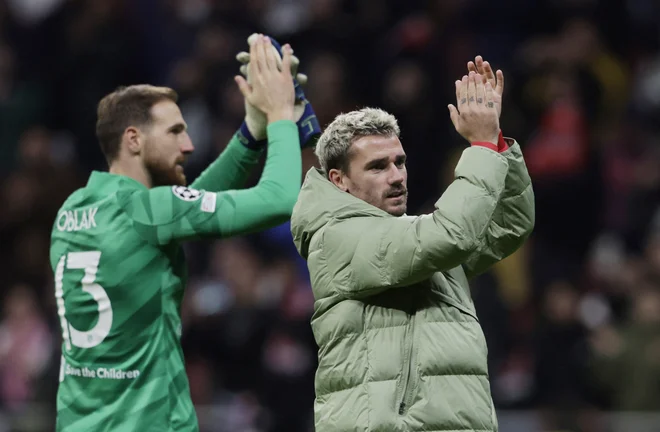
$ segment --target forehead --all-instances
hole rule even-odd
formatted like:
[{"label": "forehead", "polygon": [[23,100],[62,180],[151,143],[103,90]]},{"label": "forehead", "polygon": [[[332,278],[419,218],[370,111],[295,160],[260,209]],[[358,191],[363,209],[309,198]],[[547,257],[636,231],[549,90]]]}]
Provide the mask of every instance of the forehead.
[{"label": "forehead", "polygon": [[182,114],[177,104],[170,100],[163,100],[153,105],[151,109],[152,120],[154,124],[168,124],[183,122]]},{"label": "forehead", "polygon": [[351,153],[353,154],[354,160],[368,160],[386,158],[395,158],[398,156],[405,155],[402,145],[398,137],[394,136],[385,136],[372,135],[361,137],[354,142],[351,147]]}]

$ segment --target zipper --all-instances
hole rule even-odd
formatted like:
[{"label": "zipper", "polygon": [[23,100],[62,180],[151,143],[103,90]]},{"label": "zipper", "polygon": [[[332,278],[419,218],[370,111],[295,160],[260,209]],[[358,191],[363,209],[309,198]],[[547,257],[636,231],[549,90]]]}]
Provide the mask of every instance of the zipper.
[{"label": "zipper", "polygon": [[412,391],[414,388],[415,356],[415,347],[414,343],[415,337],[415,327],[416,313],[412,314],[410,328],[410,335],[405,359],[407,363],[407,367],[405,371],[405,375],[402,398],[400,402],[398,411],[399,415],[404,415],[411,404],[411,399],[413,395]]}]

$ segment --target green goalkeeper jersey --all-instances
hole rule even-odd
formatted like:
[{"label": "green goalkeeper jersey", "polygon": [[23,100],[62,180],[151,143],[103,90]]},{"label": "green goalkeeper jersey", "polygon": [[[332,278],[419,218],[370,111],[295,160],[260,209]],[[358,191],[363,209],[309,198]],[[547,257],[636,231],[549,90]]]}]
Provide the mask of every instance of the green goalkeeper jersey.
[{"label": "green goalkeeper jersey", "polygon": [[63,338],[59,388],[57,398],[57,430],[62,432],[197,431],[198,425],[190,394],[180,341],[181,329],[180,307],[186,282],[186,262],[180,242],[196,238],[229,236],[259,230],[288,220],[298,194],[302,173],[298,131],[293,121],[279,121],[268,126],[269,149],[263,174],[257,186],[242,190],[229,190],[242,186],[251,167],[258,163],[259,153],[241,146],[236,136],[218,159],[189,187],[180,186],[148,188],[129,177],[99,172],[92,173],[86,186],[73,193],[63,205],[53,226],[50,258],[55,277],[55,292]]}]

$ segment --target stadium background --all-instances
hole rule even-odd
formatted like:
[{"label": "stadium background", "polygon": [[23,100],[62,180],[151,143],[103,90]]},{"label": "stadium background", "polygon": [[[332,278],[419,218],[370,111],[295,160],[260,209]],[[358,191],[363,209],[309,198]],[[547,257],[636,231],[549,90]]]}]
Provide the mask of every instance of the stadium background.
[{"label": "stadium background", "polygon": [[[409,161],[410,213],[427,212],[447,184],[464,143],[452,129],[446,105],[453,101],[453,81],[463,75],[466,62],[479,53],[506,74],[502,130],[521,142],[536,189],[537,227],[525,248],[473,283],[474,297],[489,344],[492,387],[503,431],[660,431],[660,3],[654,0],[352,0],[0,0],[0,288],[2,295],[0,330],[0,431],[49,431],[51,426],[59,360],[59,330],[48,258],[50,228],[59,205],[93,170],[105,167],[93,133],[97,100],[117,86],[145,82],[172,86],[178,91],[196,151],[187,168],[193,179],[223,148],[242,120],[244,104],[231,78],[237,71],[236,53],[245,48],[247,36],[257,30],[291,43],[310,78],[306,91],[324,126],[338,113],[364,106],[379,106],[397,115]],[[185,298],[183,340],[192,393],[203,431],[311,431],[316,346],[309,328],[312,299],[304,266],[291,243],[287,224],[256,236],[186,245],[192,278]],[[305,170],[314,163],[312,154],[305,157]]]}]

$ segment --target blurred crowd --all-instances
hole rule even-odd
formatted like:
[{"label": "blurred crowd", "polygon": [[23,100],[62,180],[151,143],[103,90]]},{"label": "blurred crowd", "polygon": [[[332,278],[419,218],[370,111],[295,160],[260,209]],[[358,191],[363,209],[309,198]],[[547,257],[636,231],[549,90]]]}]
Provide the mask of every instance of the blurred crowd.
[{"label": "blurred crowd", "polygon": [[[306,93],[324,126],[340,113],[364,106],[378,106],[397,115],[409,161],[409,214],[427,213],[450,180],[465,142],[453,131],[446,106],[455,99],[453,82],[466,72],[466,62],[479,55],[504,72],[506,81],[501,129],[521,143],[536,190],[537,221],[534,233],[524,248],[473,282],[473,296],[488,341],[492,391],[498,410],[536,410],[543,430],[608,431],[598,419],[601,412],[660,412],[660,4],[655,0],[159,0],[0,0],[0,293],[0,409],[18,422],[6,430],[39,430],[36,409],[51,422],[59,364],[60,337],[49,258],[50,230],[58,208],[71,191],[85,184],[89,171],[106,169],[94,135],[96,102],[118,86],[143,82],[174,87],[178,95],[196,150],[187,167],[191,179],[219,154],[243,119],[243,100],[232,79],[239,69],[234,55],[245,48],[247,36],[258,30],[291,44],[309,78]],[[186,244],[191,277],[183,308],[183,343],[192,393],[204,431],[311,431],[316,347],[309,325],[313,302],[305,266],[293,247],[287,223],[266,232],[235,239]],[[305,171],[315,163],[313,153],[305,152]]]}]

